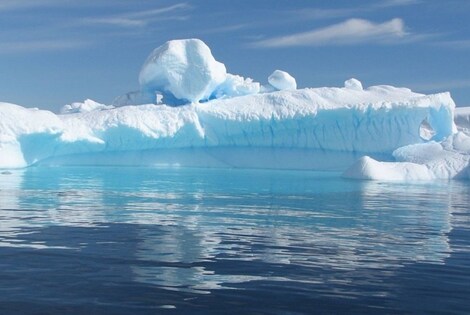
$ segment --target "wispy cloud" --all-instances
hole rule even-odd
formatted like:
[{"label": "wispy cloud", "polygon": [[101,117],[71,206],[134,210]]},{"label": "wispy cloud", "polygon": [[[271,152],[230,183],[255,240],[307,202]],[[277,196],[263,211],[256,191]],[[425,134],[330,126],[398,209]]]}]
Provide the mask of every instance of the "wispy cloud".
[{"label": "wispy cloud", "polygon": [[[162,21],[175,20],[181,21],[187,18],[193,7],[188,3],[183,1],[166,6],[155,7],[154,5],[139,7],[142,9],[129,8],[129,0],[115,0],[113,10],[104,10],[109,4],[109,0],[79,1],[51,0],[0,0],[0,13],[14,23],[6,30],[0,30],[0,54],[28,53],[37,52],[55,52],[64,51],[99,45],[105,42],[112,42],[117,36],[137,38],[150,30],[154,31],[160,26]],[[48,8],[37,15],[32,14],[38,8]],[[58,17],[54,19],[40,17],[49,14]],[[9,18],[9,12],[15,10],[15,17]],[[23,23],[20,18],[28,19]],[[50,13],[49,9],[57,11]],[[61,14],[65,11],[69,14]],[[84,26],[88,27],[84,31]]]},{"label": "wispy cloud", "polygon": [[122,17],[95,17],[91,18],[82,18],[81,23],[89,25],[92,24],[96,24],[107,25],[125,27],[139,27],[143,26],[147,24],[146,21],[139,20]]},{"label": "wispy cloud", "polygon": [[374,5],[377,8],[383,8],[392,7],[405,6],[418,4],[423,2],[420,0],[385,0],[379,2]]},{"label": "wispy cloud", "polygon": [[339,8],[333,9],[311,8],[305,8],[307,9],[297,10],[292,13],[296,17],[301,17],[314,20],[338,18],[354,15],[364,10],[364,8]]},{"label": "wispy cloud", "polygon": [[28,41],[6,42],[0,42],[0,54],[19,53],[46,52],[79,49],[89,46],[90,44],[89,42],[77,40],[37,40],[33,41]]},{"label": "wispy cloud", "polygon": [[350,19],[346,21],[326,27],[305,32],[267,39],[252,43],[256,47],[281,47],[304,46],[346,45],[369,42],[382,43],[393,42],[402,39],[408,35],[405,30],[404,22],[400,18],[396,18],[380,24],[361,19]]},{"label": "wispy cloud", "polygon": [[382,1],[377,1],[369,5],[356,6],[352,7],[336,8],[307,8],[300,10],[292,11],[293,15],[297,17],[301,17],[314,20],[327,19],[356,16],[360,14],[373,12],[378,10],[382,10],[395,7],[401,7],[413,5],[418,4],[422,2],[421,0],[384,0]]},{"label": "wispy cloud", "polygon": [[164,20],[182,20],[187,19],[187,16],[181,14],[192,8],[188,3],[184,2],[185,3],[179,3],[169,6],[144,11],[130,12],[122,14],[109,16],[89,17],[83,19],[81,23],[88,24],[98,24],[125,27],[139,27],[147,25],[157,20],[161,21]]}]

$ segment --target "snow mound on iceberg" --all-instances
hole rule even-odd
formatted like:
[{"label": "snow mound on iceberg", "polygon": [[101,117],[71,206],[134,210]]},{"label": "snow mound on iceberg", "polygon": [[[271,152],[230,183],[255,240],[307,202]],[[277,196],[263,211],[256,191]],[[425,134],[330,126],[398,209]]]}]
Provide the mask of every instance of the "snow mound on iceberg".
[{"label": "snow mound on iceberg", "polygon": [[226,69],[224,64],[216,61],[211,52],[210,48],[202,41],[198,39],[187,39],[185,40],[172,40],[157,48],[151,53],[143,65],[139,75],[139,82],[143,91],[153,94],[157,91],[172,96],[177,99],[189,102],[196,102],[209,99],[216,87],[225,81],[226,77]]},{"label": "snow mound on iceberg", "polygon": [[414,163],[379,162],[369,156],[365,156],[361,158],[343,173],[343,177],[348,178],[355,179],[378,180],[397,180],[401,181],[406,180],[429,180],[434,179],[434,176],[426,166]]},{"label": "snow mound on iceberg", "polygon": [[297,89],[297,84],[295,78],[293,77],[288,73],[284,71],[279,70],[275,70],[268,78],[268,81],[271,86],[278,90],[293,90]]},{"label": "snow mound on iceberg", "polygon": [[352,78],[350,79],[345,81],[344,86],[345,88],[349,89],[356,90],[360,91],[364,89],[363,88],[362,83],[358,80],[354,78]]},{"label": "snow mound on iceberg", "polygon": [[[241,76],[227,73],[225,65],[215,60],[208,46],[199,39],[185,39],[183,40],[172,40],[157,48],[149,55],[140,72],[139,79],[141,90],[127,93],[119,97],[112,103],[117,106],[155,103],[163,103],[173,106],[199,102],[217,98],[229,98],[260,93],[261,85],[250,78],[245,78]],[[283,81],[293,80],[293,82],[283,83],[278,84],[289,84],[289,89],[295,89],[295,80],[286,73],[287,77]]]},{"label": "snow mound on iceberg", "polygon": [[94,101],[89,99],[88,99],[83,102],[75,102],[71,104],[68,104],[62,107],[60,111],[61,114],[80,113],[98,111],[102,110],[106,110],[114,108],[114,106],[110,105],[105,105]]}]

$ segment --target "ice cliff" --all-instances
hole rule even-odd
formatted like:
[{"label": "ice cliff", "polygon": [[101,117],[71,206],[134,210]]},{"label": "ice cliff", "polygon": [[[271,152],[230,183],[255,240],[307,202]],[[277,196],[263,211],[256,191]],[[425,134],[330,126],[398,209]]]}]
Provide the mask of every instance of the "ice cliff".
[{"label": "ice cliff", "polygon": [[[18,168],[38,164],[58,165],[77,164],[136,165],[153,165],[157,164],[199,166],[262,167],[301,169],[327,169],[346,170],[344,176],[353,178],[380,179],[427,179],[457,177],[468,177],[469,140],[463,131],[458,132],[453,120],[455,104],[448,93],[429,95],[415,93],[408,89],[382,85],[363,88],[361,82],[355,79],[347,80],[343,87],[297,89],[296,79],[285,71],[275,70],[264,86],[248,78],[227,73],[224,65],[214,59],[209,49],[201,40],[170,41],[152,52],[143,66],[139,78],[142,90],[126,94],[116,106],[100,104],[90,100],[65,106],[59,115],[39,109],[27,109],[17,105],[0,103],[0,168]],[[134,101],[138,104],[145,100],[147,104],[120,106]]]},{"label": "ice cliff", "polygon": [[[399,147],[424,142],[420,136],[420,127],[426,119],[435,132],[434,140],[440,141],[453,134],[452,116],[454,104],[449,94],[423,95],[414,93],[407,89],[384,86],[377,86],[362,90],[343,88],[324,88],[281,91],[219,100],[176,107],[152,104],[136,106],[126,106],[112,109],[96,106],[97,110],[58,115],[43,110],[27,109],[16,105],[0,103],[0,167],[24,167],[52,158],[70,155],[106,152],[118,155],[126,151],[158,150],[154,154],[170,149],[209,149],[213,148],[268,149],[295,149],[340,152],[347,152],[391,155]],[[294,160],[285,167],[296,168]]]}]

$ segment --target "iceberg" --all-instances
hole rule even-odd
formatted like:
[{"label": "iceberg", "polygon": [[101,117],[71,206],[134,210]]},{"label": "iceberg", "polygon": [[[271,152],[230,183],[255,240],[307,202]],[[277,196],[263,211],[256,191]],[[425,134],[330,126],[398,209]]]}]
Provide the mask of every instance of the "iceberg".
[{"label": "iceberg", "polygon": [[[103,163],[123,163],[118,157],[129,153],[146,151],[145,164],[162,163],[161,157],[173,149],[190,151],[183,162],[171,157],[167,163],[186,164],[195,151],[204,152],[213,156],[213,152],[239,152],[245,166],[250,165],[249,160],[259,164],[260,155],[252,153],[262,151],[265,159],[270,157],[269,153],[287,151],[289,159],[280,157],[278,165],[270,166],[285,168],[298,168],[297,161],[303,156],[309,157],[312,153],[353,153],[356,157],[366,154],[391,156],[397,148],[423,142],[419,132],[421,123],[427,119],[435,134],[432,141],[440,141],[452,135],[455,127],[452,120],[454,104],[448,93],[425,95],[414,93],[407,89],[388,86],[375,86],[362,90],[346,88],[318,88],[255,94],[225,99],[216,99],[203,103],[195,103],[177,107],[151,104],[72,113],[57,115],[48,111],[23,108],[19,106],[5,103],[0,103],[0,167],[23,167],[47,162],[60,164],[75,155],[74,163],[80,163],[80,159],[86,160],[85,155],[103,153],[114,156],[108,161],[103,158]],[[319,161],[312,160],[309,165],[302,164],[302,168],[314,168]],[[229,163],[220,162],[221,158],[214,157],[223,165],[238,166],[233,160]],[[297,152],[294,158],[291,152]]]},{"label": "iceberg", "polygon": [[38,109],[29,109],[9,103],[0,103],[0,168],[21,168],[33,165],[157,165],[217,167],[250,167],[344,171],[343,176],[348,178],[390,180],[427,180],[443,178],[469,178],[470,139],[468,135],[470,111],[458,109],[454,117],[455,105],[449,93],[426,95],[414,92],[409,89],[383,85],[364,88],[358,79],[346,80],[343,87],[297,88],[295,79],[285,71],[276,70],[268,79],[269,84],[263,85],[248,78],[227,73],[225,65],[215,60],[207,46],[199,39],[169,41],[152,52],[143,66],[139,76],[141,90],[118,97],[113,105],[105,105],[89,100],[64,106],[60,114]]}]

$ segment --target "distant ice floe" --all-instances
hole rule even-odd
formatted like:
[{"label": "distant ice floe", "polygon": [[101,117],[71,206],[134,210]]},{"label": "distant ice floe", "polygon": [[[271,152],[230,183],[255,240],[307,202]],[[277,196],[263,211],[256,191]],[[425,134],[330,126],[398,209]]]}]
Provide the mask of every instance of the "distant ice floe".
[{"label": "distant ice floe", "polygon": [[264,85],[242,76],[227,73],[225,65],[215,60],[209,48],[199,39],[169,41],[154,50],[146,60],[139,75],[140,90],[124,94],[111,105],[105,105],[89,100],[64,106],[59,116],[45,110],[29,109],[6,103],[0,103],[0,168],[17,168],[44,164],[63,165],[69,163],[77,164],[134,165],[179,165],[217,167],[259,167],[301,169],[334,169],[344,171],[343,176],[350,178],[382,180],[429,180],[451,178],[469,178],[470,130],[470,110],[458,108],[454,117],[455,105],[449,93],[426,95],[415,93],[408,89],[382,85],[364,88],[359,80],[353,78],[346,81],[343,88],[329,87],[297,89],[296,79],[285,71],[275,70]]}]

